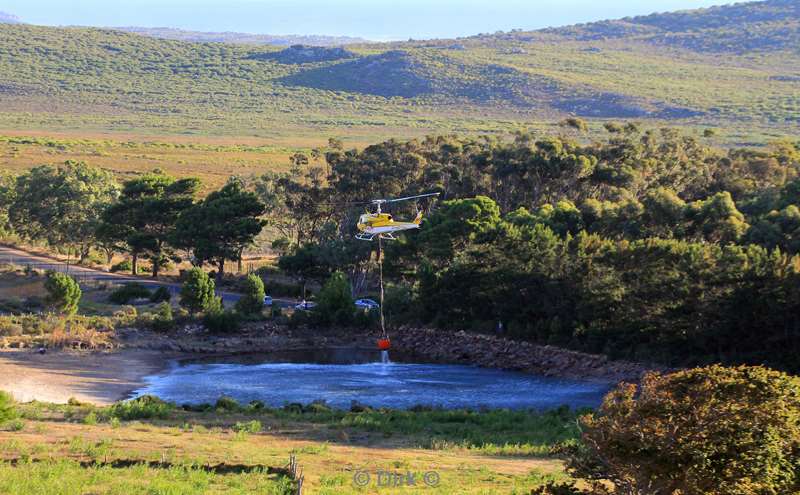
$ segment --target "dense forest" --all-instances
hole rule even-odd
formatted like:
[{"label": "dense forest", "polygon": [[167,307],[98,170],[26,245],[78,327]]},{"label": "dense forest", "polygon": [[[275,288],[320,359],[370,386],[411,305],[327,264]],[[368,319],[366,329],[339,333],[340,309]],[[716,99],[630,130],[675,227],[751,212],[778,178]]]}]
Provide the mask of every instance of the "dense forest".
[{"label": "dense forest", "polygon": [[[386,299],[390,323],[427,323],[446,329],[470,328],[490,332],[502,321],[507,332],[517,337],[626,358],[651,360],[672,364],[696,364],[710,361],[765,363],[795,370],[800,366],[800,328],[795,317],[800,307],[800,142],[779,142],[766,149],[715,149],[672,129],[641,129],[633,124],[608,124],[608,139],[585,145],[574,134],[583,122],[569,120],[560,136],[537,136],[522,132],[509,141],[441,136],[405,142],[389,141],[358,151],[344,151],[337,142],[309,157],[297,155],[291,173],[266,175],[253,180],[253,188],[267,205],[267,219],[287,237],[275,244],[287,250],[280,266],[299,277],[323,280],[338,269],[347,273],[355,292],[370,291],[369,278],[375,259],[370,245],[351,239],[357,210],[339,207],[342,202],[440,191],[442,201],[418,206],[432,208],[420,231],[387,246],[387,273],[392,283]],[[392,213],[412,216],[411,206]]]},{"label": "dense forest", "polygon": [[386,246],[387,314],[390,324],[419,323],[449,329],[495,330],[499,324],[513,337],[627,358],[682,365],[710,362],[759,363],[796,371],[800,368],[800,238],[800,141],[780,141],[762,149],[718,149],[671,128],[645,129],[634,123],[607,123],[604,141],[584,139],[585,121],[566,119],[558,136],[518,132],[509,139],[490,137],[431,136],[421,140],[390,140],[357,151],[332,138],[326,147],[292,155],[290,171],[231,178],[225,186],[199,199],[200,180],[170,177],[159,170],[135,177],[119,186],[111,173],[80,163],[37,167],[18,176],[0,178],[0,227],[21,237],[72,249],[83,260],[94,250],[125,253],[134,262],[126,267],[137,273],[137,262],[146,259],[154,276],[172,263],[187,259],[197,266],[212,264],[219,282],[224,282],[226,261],[241,261],[243,252],[257,244],[262,227],[269,226],[271,248],[281,254],[278,267],[301,282],[324,282],[341,271],[356,296],[376,291],[376,258],[373,244],[354,239],[355,220],[368,200],[440,192],[440,199],[391,208],[396,217],[412,216],[417,208],[429,211],[420,229]]}]

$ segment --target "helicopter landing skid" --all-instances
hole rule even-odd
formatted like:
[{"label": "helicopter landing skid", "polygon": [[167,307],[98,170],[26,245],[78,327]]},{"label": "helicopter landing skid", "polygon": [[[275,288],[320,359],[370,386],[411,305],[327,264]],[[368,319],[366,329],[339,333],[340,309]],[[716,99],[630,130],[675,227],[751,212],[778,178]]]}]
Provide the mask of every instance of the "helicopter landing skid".
[{"label": "helicopter landing skid", "polygon": [[392,235],[392,233],[371,234],[367,233],[360,233],[355,235],[355,238],[359,240],[370,241],[374,240],[375,237],[378,237],[383,240],[397,240],[397,238]]}]

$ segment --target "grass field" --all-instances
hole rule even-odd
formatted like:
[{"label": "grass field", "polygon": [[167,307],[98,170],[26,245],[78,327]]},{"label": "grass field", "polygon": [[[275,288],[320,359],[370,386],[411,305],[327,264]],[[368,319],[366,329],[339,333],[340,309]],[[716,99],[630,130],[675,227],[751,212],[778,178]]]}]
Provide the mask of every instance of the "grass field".
[{"label": "grass field", "polygon": [[[163,419],[120,420],[123,411],[84,405],[55,405],[35,402],[20,406],[22,418],[6,423],[0,433],[0,492],[10,494],[70,494],[291,493],[292,483],[278,472],[294,453],[305,477],[304,494],[400,493],[465,494],[523,494],[549,480],[565,480],[561,462],[548,456],[549,447],[560,442],[573,440],[577,434],[575,414],[563,411],[541,414],[521,412],[371,411],[356,413],[331,411],[326,408],[261,410],[213,408],[205,412],[170,411]],[[378,486],[379,471],[400,475],[415,474],[416,486]],[[357,472],[369,473],[369,480],[363,488],[353,480]],[[425,482],[424,474],[435,472],[439,479],[435,484]]]}]

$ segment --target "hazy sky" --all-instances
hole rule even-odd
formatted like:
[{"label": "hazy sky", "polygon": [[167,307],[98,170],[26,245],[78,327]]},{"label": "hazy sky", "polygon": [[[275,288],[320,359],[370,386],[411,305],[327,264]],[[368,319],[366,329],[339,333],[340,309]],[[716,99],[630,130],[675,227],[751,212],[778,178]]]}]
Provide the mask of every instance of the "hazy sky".
[{"label": "hazy sky", "polygon": [[48,25],[136,26],[160,27],[164,26],[203,31],[232,31],[271,34],[317,34],[358,36],[376,40],[416,38],[453,37],[518,28],[531,29],[672,10],[704,7],[732,2],[725,0],[426,0],[118,0],[0,0],[0,11],[18,15],[24,22]]}]

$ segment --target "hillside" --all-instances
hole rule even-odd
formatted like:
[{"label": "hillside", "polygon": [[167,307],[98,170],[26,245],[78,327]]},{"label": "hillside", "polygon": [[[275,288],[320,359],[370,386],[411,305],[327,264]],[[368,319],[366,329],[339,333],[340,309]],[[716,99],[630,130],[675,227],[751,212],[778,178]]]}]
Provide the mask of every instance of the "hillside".
[{"label": "hillside", "polygon": [[569,115],[601,119],[646,119],[694,128],[719,127],[721,140],[740,143],[761,142],[795,132],[800,116],[800,15],[797,1],[772,0],[710,9],[648,16],[530,32],[517,31],[459,39],[349,45],[345,48],[294,45],[287,48],[230,43],[200,43],[159,39],[105,29],[39,27],[21,24],[0,25],[0,129],[18,129],[153,134],[187,134],[249,136],[268,139],[277,144],[300,146],[323,142],[331,134],[362,143],[392,136],[417,136],[432,132],[502,133],[522,125],[541,128]]},{"label": "hillside", "polygon": [[237,44],[288,46],[299,44],[318,46],[338,46],[368,42],[362,38],[342,36],[307,35],[281,35],[255,34],[232,32],[203,32],[164,27],[155,28],[139,27],[117,27],[113,29],[156,38],[192,42],[217,42]]}]

